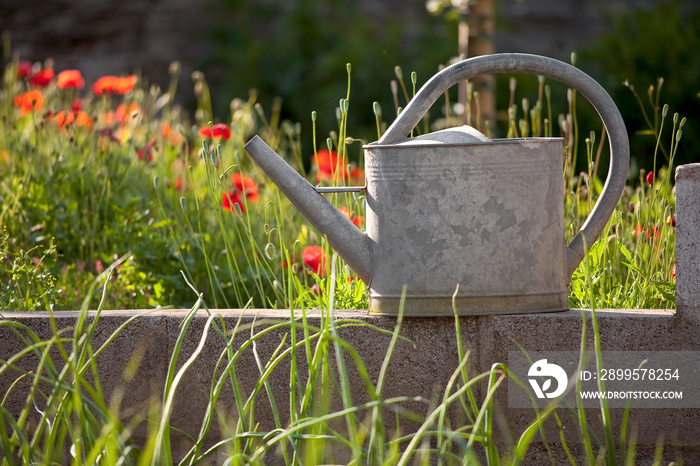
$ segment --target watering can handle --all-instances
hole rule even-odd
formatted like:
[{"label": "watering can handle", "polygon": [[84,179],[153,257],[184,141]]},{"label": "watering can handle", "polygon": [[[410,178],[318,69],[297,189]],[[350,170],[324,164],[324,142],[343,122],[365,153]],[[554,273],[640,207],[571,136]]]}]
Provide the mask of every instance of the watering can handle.
[{"label": "watering can handle", "polygon": [[451,87],[460,82],[483,74],[498,73],[515,73],[538,74],[561,82],[575,89],[591,103],[601,118],[609,135],[610,153],[610,166],[605,184],[599,198],[581,229],[567,247],[567,277],[571,277],[585,255],[584,241],[590,247],[599,236],[613,212],[623,190],[627,179],[629,162],[629,143],[626,128],[618,109],[609,95],[598,83],[585,73],[574,67],[561,61],[546,57],[526,54],[508,53],[474,57],[454,64],[444,69],[431,78],[419,91],[384,134],[377,144],[393,144],[405,139],[439,97]]}]

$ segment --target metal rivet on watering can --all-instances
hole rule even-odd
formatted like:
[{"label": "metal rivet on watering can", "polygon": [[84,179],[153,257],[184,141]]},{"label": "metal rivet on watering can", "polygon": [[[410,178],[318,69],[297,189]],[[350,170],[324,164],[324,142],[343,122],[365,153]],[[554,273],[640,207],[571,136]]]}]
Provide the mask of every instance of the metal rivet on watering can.
[{"label": "metal rivet on watering can", "polygon": [[[365,146],[366,200],[366,235],[353,225],[348,218],[319,194],[349,188],[315,188],[297,173],[256,135],[244,148],[347,263],[370,288],[370,314],[397,314],[403,286],[407,287],[404,315],[452,315],[453,294],[459,284],[455,307],[460,315],[497,314],[557,311],[567,309],[567,283],[584,256],[584,236],[589,246],[598,238],[622,193],[628,173],[629,145],[625,125],[611,97],[592,78],[572,66],[550,58],[524,54],[500,54],[466,59],[442,70],[423,86],[378,142]],[[604,189],[584,225],[567,247],[564,237],[562,138],[489,139],[471,127],[452,128],[413,138],[407,136],[442,93],[458,82],[488,73],[531,73],[558,80],[572,87],[591,102],[601,116],[610,137],[611,163]]]}]

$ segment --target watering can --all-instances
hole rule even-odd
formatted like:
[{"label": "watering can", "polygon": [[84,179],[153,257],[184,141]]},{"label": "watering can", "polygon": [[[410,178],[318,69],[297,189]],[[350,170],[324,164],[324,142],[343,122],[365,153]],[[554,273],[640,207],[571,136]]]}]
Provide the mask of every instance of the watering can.
[{"label": "watering can", "polygon": [[[628,174],[629,142],[622,117],[607,92],[587,74],[561,61],[529,54],[498,54],[468,59],[448,66],[430,79],[419,91],[379,140],[365,146],[366,205],[366,235],[320,193],[364,189],[313,187],[256,135],[244,148],[369,288],[369,314],[398,315],[404,294],[403,313],[407,316],[453,315],[453,305],[459,315],[508,314],[567,310],[567,285],[589,246],[598,238],[618,202]],[[433,104],[450,86],[479,75],[493,73],[531,73],[555,79],[577,90],[596,108],[609,134],[610,167],[602,192],[584,225],[567,246],[565,239],[563,180],[563,138],[490,139],[471,127],[452,128],[414,137],[407,137]]]}]

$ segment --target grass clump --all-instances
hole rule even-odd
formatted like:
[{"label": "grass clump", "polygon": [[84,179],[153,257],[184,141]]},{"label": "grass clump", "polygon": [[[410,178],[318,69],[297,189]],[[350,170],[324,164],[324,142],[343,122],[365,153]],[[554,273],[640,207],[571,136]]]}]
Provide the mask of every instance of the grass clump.
[{"label": "grass clump", "polygon": [[[19,251],[31,251],[37,275],[45,278],[31,281],[38,289],[23,294],[39,296],[56,310],[79,308],[91,281],[119,257],[128,257],[112,274],[115,284],[105,298],[109,308],[191,307],[193,299],[181,276],[180,270],[214,308],[243,308],[252,298],[251,307],[285,308],[291,304],[291,294],[303,296],[306,307],[320,306],[333,285],[338,308],[366,308],[367,294],[363,283],[346,267],[341,267],[334,283],[330,283],[329,247],[244,152],[243,144],[256,133],[310,181],[322,185],[363,185],[364,177],[361,143],[374,139],[374,134],[355,137],[348,126],[351,91],[351,67],[347,66],[347,90],[336,107],[337,131],[330,131],[324,143],[316,132],[317,112],[312,112],[312,148],[302,147],[301,125],[283,119],[279,100],[267,111],[257,101],[257,94],[231,101],[231,113],[219,124],[212,114],[212,100],[204,74],[197,72],[192,77],[198,102],[193,121],[172,102],[179,78],[179,67],[171,66],[172,82],[166,93],[137,76],[101,78],[87,90],[74,81],[44,76],[51,64],[28,64],[14,58],[4,69],[0,113],[0,156],[0,216],[5,240],[5,265],[3,300],[10,310],[35,309],[34,303],[21,304],[8,294],[26,286],[27,269]],[[632,172],[627,189],[591,257],[593,284],[598,307],[674,307],[675,202],[671,175],[685,120],[660,105],[660,86],[640,104],[656,140],[649,153],[669,163],[654,173]],[[585,155],[578,153],[579,130],[575,90],[567,91],[568,112],[552,115],[552,92],[546,80],[538,78],[538,92],[534,99],[518,96],[516,81],[510,87],[510,105],[502,127],[482,120],[477,93],[467,85],[467,106],[460,107],[446,95],[443,117],[432,125],[472,124],[494,137],[500,132],[509,137],[564,136],[566,239],[570,239],[583,223],[601,191],[606,133],[588,132]],[[364,228],[364,193],[331,194],[328,198],[360,228]],[[398,81],[392,88],[396,114],[415,92],[419,78],[411,72],[411,89],[396,70]],[[568,303],[572,307],[587,306],[588,297],[581,268],[573,276]],[[378,103],[372,108],[378,138],[388,123]],[[416,134],[432,130],[427,119],[415,129]]]}]

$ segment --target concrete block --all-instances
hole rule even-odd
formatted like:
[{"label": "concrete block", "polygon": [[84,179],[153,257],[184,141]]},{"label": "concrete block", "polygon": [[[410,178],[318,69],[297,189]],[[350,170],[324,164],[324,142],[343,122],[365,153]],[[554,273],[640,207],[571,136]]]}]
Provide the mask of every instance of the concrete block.
[{"label": "concrete block", "polygon": [[683,314],[700,316],[700,163],[677,166],[675,175],[676,187],[676,301],[678,312]]},{"label": "concrete block", "polygon": [[[98,360],[101,381],[108,398],[120,387],[126,390],[122,410],[133,416],[146,417],[150,401],[161,400],[169,361],[180,336],[180,325],[188,310],[160,310],[138,318],[129,325]],[[450,378],[458,365],[456,328],[454,319],[446,317],[426,318],[405,319],[386,374],[383,397],[414,396],[424,399],[403,406],[421,415],[426,415],[430,402],[439,402]],[[507,363],[508,351],[518,351],[518,343],[530,351],[578,351],[583,316],[579,309],[564,312],[538,314],[469,316],[460,318],[460,337],[465,351],[470,351],[471,375],[488,371],[495,362]],[[699,322],[669,311],[599,310],[598,319],[604,351],[624,350],[700,351]],[[247,397],[254,391],[260,372],[253,349],[263,365],[269,361],[282,341],[288,346],[291,339],[290,312],[286,310],[217,310],[217,325],[224,324],[229,332],[239,323],[239,331],[230,347],[237,359],[235,366],[238,389]],[[227,378],[218,364],[226,349],[226,340],[211,327],[200,353],[184,374],[177,388],[171,424],[187,435],[196,437],[199,433],[213,383],[221,377]],[[639,427],[639,451],[652,455],[659,436],[663,434],[676,447],[668,449],[669,461],[674,460],[675,450],[681,451],[687,465],[700,460],[700,409],[639,409],[631,411],[629,423]],[[372,383],[376,383],[396,322],[394,317],[371,316],[361,311],[337,311],[336,318],[355,324],[338,326],[338,335],[356,350]],[[507,386],[503,385],[496,398],[499,437],[505,444],[517,438],[534,418],[534,410],[508,408]],[[225,380],[225,387],[216,404],[214,426],[206,440],[210,446],[234,427],[237,417],[231,381]],[[290,364],[287,356],[268,378],[270,390],[284,426],[290,411]],[[178,371],[198,349],[207,321],[207,313],[199,311],[185,335],[177,363]],[[94,335],[95,344],[99,345],[134,312],[127,311],[103,311]],[[357,364],[346,350],[345,357],[353,403],[362,403],[370,399]],[[25,324],[44,338],[51,334],[48,316],[44,313],[4,314],[7,319]],[[264,391],[256,399],[255,416],[259,431],[269,431],[276,426],[269,399]],[[0,359],[6,359],[23,347],[23,343],[5,327],[0,327]],[[561,416],[569,444],[578,444],[576,417],[564,412]],[[26,400],[26,387],[17,386],[5,406],[12,412],[20,411]],[[548,441],[558,456],[562,451],[557,425],[552,419],[544,425]],[[123,375],[133,353],[140,351],[142,356],[139,370],[133,380],[125,381]],[[173,432],[172,444],[175,457],[182,457],[191,444],[187,437]],[[295,352],[298,361],[296,378],[307,380],[306,350],[302,347]],[[58,313],[57,326],[61,328],[74,326],[78,313]],[[468,423],[456,405],[447,415],[453,426]],[[257,338],[255,347],[242,345],[254,334],[264,331],[276,323],[286,324]],[[306,316],[310,326],[319,328],[324,317],[319,311],[309,311]],[[538,458],[547,458],[541,444],[535,444],[528,464],[538,464]],[[620,427],[623,413],[621,409],[612,409],[613,425]],[[587,346],[592,347],[591,312],[583,311],[589,328]],[[599,430],[597,409],[590,409],[589,422]],[[14,378],[0,378],[0,392],[4,393]],[[394,427],[394,415],[387,411],[386,426],[390,432]],[[417,424],[401,421],[402,433],[417,428]],[[146,438],[143,430],[136,433],[136,441]],[[341,409],[340,399],[334,399],[333,408]],[[26,367],[31,370],[36,363],[32,360]],[[483,389],[477,389],[477,396],[483,397]]]}]

